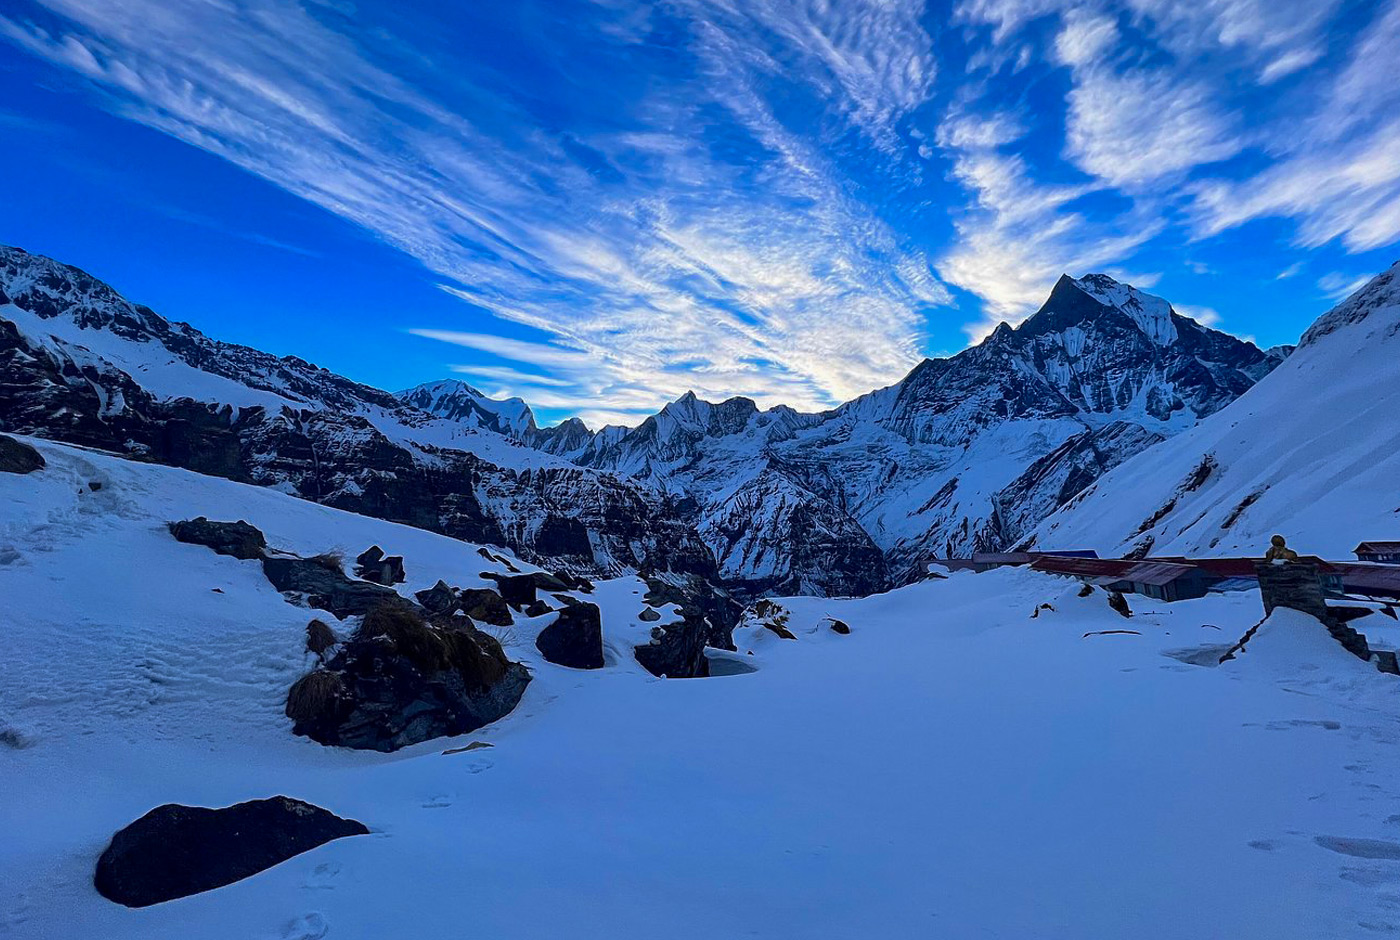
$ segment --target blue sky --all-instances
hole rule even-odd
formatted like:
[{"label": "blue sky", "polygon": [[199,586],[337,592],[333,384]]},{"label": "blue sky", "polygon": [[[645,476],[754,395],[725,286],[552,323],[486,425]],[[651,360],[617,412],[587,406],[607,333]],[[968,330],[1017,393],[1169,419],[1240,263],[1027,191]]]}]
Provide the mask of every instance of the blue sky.
[{"label": "blue sky", "polygon": [[470,3],[249,0],[6,0],[0,7],[0,240],[79,265],[161,312],[220,337],[303,357],[375,385],[394,389],[453,374],[490,393],[524,396],[544,418],[631,423],[687,390],[818,409],[896,380],[923,356],[947,354],[1034,311],[1060,273],[1106,271],[1168,298],[1182,311],[1267,345],[1288,341],[1359,280],[1400,258],[1400,0],[927,0],[708,0]]}]

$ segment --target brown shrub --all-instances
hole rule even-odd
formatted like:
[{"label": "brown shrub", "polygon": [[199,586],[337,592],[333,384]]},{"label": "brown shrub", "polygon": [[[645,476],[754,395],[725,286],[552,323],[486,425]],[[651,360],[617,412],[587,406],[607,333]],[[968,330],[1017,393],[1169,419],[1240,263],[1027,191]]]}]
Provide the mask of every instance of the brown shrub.
[{"label": "brown shrub", "polygon": [[341,549],[333,549],[307,558],[306,561],[310,562],[335,573],[344,574],[345,554]]},{"label": "brown shrub", "polygon": [[387,639],[397,652],[424,671],[433,672],[442,670],[450,664],[449,648],[441,633],[429,626],[415,609],[400,604],[381,604],[367,612],[357,634],[361,640]]},{"label": "brown shrub", "polygon": [[505,675],[509,662],[500,644],[494,637],[469,627],[455,627],[443,632],[442,636],[448,648],[451,661],[467,688],[474,691],[487,688],[495,684]]},{"label": "brown shrub", "polygon": [[334,633],[326,623],[318,619],[312,619],[306,629],[306,646],[308,651],[320,656],[336,644],[337,639]]},{"label": "brown shrub", "polygon": [[339,674],[323,670],[316,670],[303,677],[292,686],[288,693],[285,710],[286,715],[298,724],[334,724],[339,718],[346,701],[346,688]]}]

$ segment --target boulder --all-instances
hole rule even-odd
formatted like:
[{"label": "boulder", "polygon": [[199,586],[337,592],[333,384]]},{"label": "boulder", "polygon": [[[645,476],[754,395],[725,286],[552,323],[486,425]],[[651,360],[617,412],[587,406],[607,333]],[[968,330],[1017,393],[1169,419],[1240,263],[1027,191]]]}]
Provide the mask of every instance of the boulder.
[{"label": "boulder", "polygon": [[509,626],[513,624],[513,618],[503,598],[496,592],[489,589],[466,589],[460,593],[460,610],[473,620],[497,626]]},{"label": "boulder", "polygon": [[522,574],[524,575],[494,576],[500,594],[508,606],[518,609],[534,602],[537,598],[537,588],[534,574]]},{"label": "boulder", "polygon": [[549,604],[542,600],[538,599],[523,609],[523,613],[528,617],[534,618],[542,616],[554,610]]},{"label": "boulder", "polygon": [[660,620],[661,616],[660,612],[653,608],[647,606],[638,616],[639,620],[645,622],[656,622]]},{"label": "boulder", "polygon": [[386,556],[376,544],[357,556],[355,574],[362,579],[387,586],[404,582],[406,578],[402,556]]},{"label": "boulder", "polygon": [[841,635],[849,635],[852,629],[843,621],[832,618],[830,620],[830,629],[834,632]]},{"label": "boulder", "polygon": [[340,817],[319,807],[283,795],[217,809],[167,804],[154,809],[116,833],[98,861],[94,879],[96,890],[108,899],[128,907],[144,907],[229,885],[333,840],[370,832],[361,822]]},{"label": "boulder", "polygon": [[731,633],[743,617],[743,606],[726,591],[718,588],[699,576],[666,572],[646,575],[647,592],[644,599],[648,605],[659,608],[669,603],[677,605],[688,622],[698,625],[705,633],[705,644],[722,649],[735,650]]},{"label": "boulder", "polygon": [[709,676],[709,661],[705,654],[705,633],[704,624],[689,619],[653,628],[650,643],[634,646],[634,656],[641,665],[654,675],[664,678],[693,678]]},{"label": "boulder", "polygon": [[535,645],[547,661],[559,665],[581,669],[595,669],[604,666],[603,646],[600,611],[596,604],[580,603],[561,610],[555,621],[541,631]]},{"label": "boulder", "polygon": [[1110,608],[1125,618],[1132,618],[1132,611],[1125,596],[1120,591],[1110,591],[1108,594],[1108,604]]},{"label": "boulder", "polygon": [[285,713],[294,721],[293,731],[323,744],[388,752],[433,738],[468,733],[507,715],[518,703],[531,677],[521,664],[508,661],[497,640],[475,629],[466,616],[444,618],[429,624],[419,609],[402,605],[385,605],[371,609],[358,629],[322,667],[303,677],[289,691]]},{"label": "boulder", "polygon": [[266,539],[260,530],[244,521],[228,522],[211,521],[201,516],[194,519],[169,523],[168,528],[175,539],[183,543],[203,545],[219,554],[245,560],[261,558],[266,549]]},{"label": "boulder", "polygon": [[287,555],[269,555],[262,558],[263,571],[268,579],[278,591],[303,595],[309,606],[328,611],[338,618],[365,614],[375,607],[386,604],[410,605],[408,601],[389,588],[366,581],[354,579],[315,560]]},{"label": "boulder", "polygon": [[5,435],[0,435],[0,472],[25,474],[42,469],[46,466],[45,460],[38,450],[30,445]]},{"label": "boulder", "polygon": [[414,596],[420,604],[431,614],[450,614],[460,606],[459,592],[441,579],[431,588],[416,592]]}]

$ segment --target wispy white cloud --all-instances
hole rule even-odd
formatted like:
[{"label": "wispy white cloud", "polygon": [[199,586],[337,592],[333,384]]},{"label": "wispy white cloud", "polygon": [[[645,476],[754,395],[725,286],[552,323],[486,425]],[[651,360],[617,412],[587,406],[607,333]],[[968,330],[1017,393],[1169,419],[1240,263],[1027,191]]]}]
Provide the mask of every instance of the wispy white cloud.
[{"label": "wispy white cloud", "polygon": [[1319,279],[1317,283],[1324,296],[1333,301],[1339,301],[1347,297],[1368,283],[1372,278],[1370,274],[1360,275],[1354,275],[1337,272],[1331,272]]},{"label": "wispy white cloud", "polygon": [[[679,0],[666,11],[684,26],[702,75],[685,86],[623,102],[609,129],[583,139],[549,134],[508,93],[473,90],[481,110],[468,110],[415,80],[425,61],[405,38],[354,29],[352,20],[332,11],[267,0],[236,5],[129,0],[38,0],[51,15],[42,26],[0,16],[0,35],[93,83],[108,109],[218,155],[350,220],[423,262],[453,294],[498,317],[539,330],[555,341],[530,344],[414,323],[421,334],[552,371],[558,400],[615,414],[647,412],[690,388],[713,395],[743,392],[766,402],[822,407],[883,384],[918,361],[928,308],[949,301],[928,260],[851,193],[843,173],[816,142],[790,133],[759,91],[761,82],[788,81],[830,107],[828,143],[851,131],[890,155],[898,149],[904,117],[929,96],[936,71],[919,1],[840,3],[776,0],[756,4]],[[725,109],[753,142],[745,160],[726,160],[703,135],[713,108]],[[649,35],[647,20],[620,15],[609,21],[608,41],[633,44]]]}]

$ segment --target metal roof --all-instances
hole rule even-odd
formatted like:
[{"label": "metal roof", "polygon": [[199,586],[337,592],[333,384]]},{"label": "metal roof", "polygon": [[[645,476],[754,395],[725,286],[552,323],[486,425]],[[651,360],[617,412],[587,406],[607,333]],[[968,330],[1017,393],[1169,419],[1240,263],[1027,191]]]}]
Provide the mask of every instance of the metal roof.
[{"label": "metal roof", "polygon": [[1345,591],[1359,594],[1393,596],[1400,597],[1400,566],[1359,563],[1342,563],[1336,565]]},{"label": "metal roof", "polygon": [[1400,541],[1363,541],[1353,551],[1354,554],[1366,553],[1383,553],[1400,552]]},{"label": "metal roof", "polygon": [[1134,565],[1122,575],[1122,579],[1132,582],[1159,586],[1168,584],[1182,577],[1200,574],[1200,569],[1191,565],[1157,561],[1143,561]]},{"label": "metal roof", "polygon": [[1104,559],[1063,556],[1042,556],[1035,559],[1031,566],[1033,570],[1049,573],[1088,577],[1110,577],[1121,578],[1124,572],[1134,566],[1135,562],[1116,559]]}]

